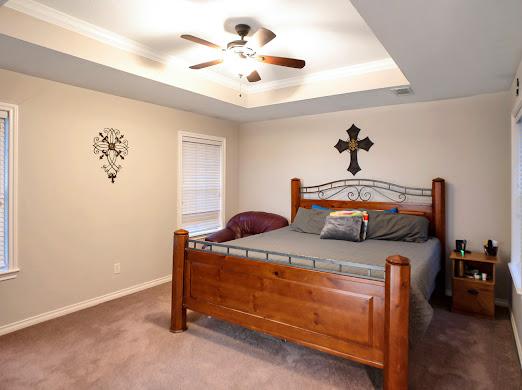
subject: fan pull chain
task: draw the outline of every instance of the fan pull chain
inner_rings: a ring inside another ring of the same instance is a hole
[[[243,97],[242,92],[242,83],[243,85],[242,80],[243,78],[240,74],[239,83],[239,97],[241,98]]]

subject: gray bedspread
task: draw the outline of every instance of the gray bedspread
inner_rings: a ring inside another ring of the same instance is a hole
[[[424,334],[433,316],[433,310],[428,301],[435,287],[435,279],[440,267],[440,243],[438,239],[432,238],[423,243],[417,243],[377,240],[368,240],[361,242],[355,242],[320,239],[319,235],[295,232],[286,227],[276,230],[223,243],[249,248],[280,252],[296,255],[316,257],[365,264],[384,266],[387,256],[399,254],[410,259],[411,269],[410,322],[410,340],[414,341]],[[326,271],[338,270],[338,267],[326,265],[320,267]],[[234,250],[229,253],[234,256]]]

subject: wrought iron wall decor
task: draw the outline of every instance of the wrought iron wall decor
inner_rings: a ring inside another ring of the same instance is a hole
[[[101,132],[99,132],[99,136],[95,137],[93,142],[94,152],[95,155],[99,155],[100,160],[106,159],[106,163],[102,167],[107,174],[108,177],[113,184],[117,175],[122,166],[118,164],[118,159],[119,157],[122,161],[128,153],[128,142],[120,132],[118,129],[106,128]]]
[[[367,151],[372,147],[374,143],[367,137],[361,140],[358,139],[358,134],[362,130],[353,124],[347,131],[349,137],[346,141],[339,139],[337,143],[334,147],[341,153],[349,149],[350,155],[350,164],[347,170],[355,176],[361,169],[359,165],[358,160],[357,154],[359,149]]]
[[[339,180],[327,183],[317,186],[301,187],[301,194],[315,196],[319,199],[332,199],[338,195],[345,197],[352,201],[371,201],[373,197],[377,195],[397,203],[410,202],[415,198],[419,197],[423,198],[427,197],[432,198],[432,190],[428,188],[405,187],[388,182],[378,180],[362,179],[347,179],[343,180]]]

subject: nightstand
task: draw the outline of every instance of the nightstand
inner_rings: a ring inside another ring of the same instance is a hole
[[[495,266],[498,260],[497,256],[488,256],[480,252],[475,252],[467,253],[463,256],[458,252],[452,252],[450,258],[452,261],[452,286],[453,290],[452,311],[461,313],[472,314],[494,318],[495,312]],[[467,277],[467,274],[472,270],[478,270],[480,274],[487,273],[487,280],[479,280]]]

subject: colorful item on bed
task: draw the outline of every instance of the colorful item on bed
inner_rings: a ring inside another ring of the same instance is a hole
[[[333,211],[334,210],[320,205],[314,204],[311,207],[312,209],[323,210]],[[375,211],[380,211],[386,213],[399,213],[399,211],[397,207],[396,207],[385,210],[372,210]],[[357,210],[361,210],[363,209],[359,209]]]
[[[314,204],[314,205],[311,206],[312,209],[322,210],[331,211],[331,209],[329,208]]]
[[[340,211],[334,211],[330,213],[330,216],[337,217],[351,217],[360,216],[362,219],[362,223],[360,233],[360,241],[364,241],[366,239],[367,231],[369,217],[367,211],[363,210],[342,210]]]

